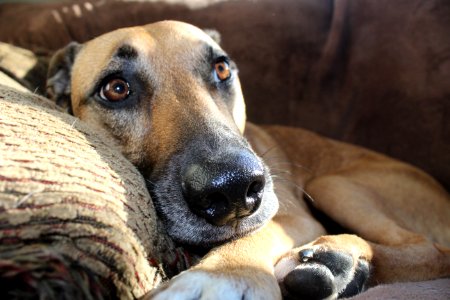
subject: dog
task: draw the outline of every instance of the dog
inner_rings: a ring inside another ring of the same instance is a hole
[[[355,295],[373,284],[424,280],[450,276],[450,196],[434,179],[414,167],[363,148],[328,139],[302,129],[277,126],[259,126],[246,122],[245,107],[236,65],[212,36],[192,25],[175,21],[164,21],[144,26],[120,29],[103,35],[83,44],[72,43],[55,54],[50,64],[47,84],[50,97],[75,115],[116,141],[124,154],[141,172],[145,178],[159,216],[170,236],[178,243],[210,249],[197,265],[175,277],[144,298],[160,299],[332,299]]]

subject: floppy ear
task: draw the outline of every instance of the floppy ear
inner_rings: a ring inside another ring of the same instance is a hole
[[[71,105],[71,73],[73,64],[76,56],[82,46],[82,45],[76,42],[72,42],[64,48],[57,51],[53,56],[50,61],[47,76],[46,89],[47,93],[47,97],[54,101],[58,105],[66,109],[72,114]]]
[[[219,32],[217,30],[213,29],[203,29],[203,31],[213,39],[216,43],[220,45],[221,41],[221,36]]]

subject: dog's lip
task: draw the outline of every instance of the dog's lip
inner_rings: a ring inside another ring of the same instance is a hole
[[[247,228],[241,229],[238,231],[236,233],[230,240],[234,240],[235,239],[240,238],[247,235],[255,232],[264,226],[267,223],[262,223],[254,226],[250,226]]]
[[[242,228],[238,228],[240,224],[233,226],[226,225],[218,227],[226,230],[227,234],[215,234],[214,239],[210,239],[203,243],[190,243],[190,241],[182,240],[175,238],[177,237],[172,237],[177,243],[188,246],[207,248],[209,249],[238,239],[253,233],[261,229],[266,223],[256,225],[254,226],[245,226]]]

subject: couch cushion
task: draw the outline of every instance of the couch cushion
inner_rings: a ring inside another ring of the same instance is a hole
[[[69,299],[86,299],[90,293],[93,298],[104,297],[131,299],[142,296],[174,272],[186,268],[187,262],[181,249],[176,249],[163,230],[159,227],[152,202],[143,179],[139,173],[120,153],[115,145],[87,127],[80,120],[62,112],[50,101],[28,92],[22,93],[14,89],[0,85],[0,280],[3,293],[29,292],[33,294],[45,290],[59,291],[55,284],[63,283],[62,294]],[[70,295],[74,290],[80,291],[80,295]]]

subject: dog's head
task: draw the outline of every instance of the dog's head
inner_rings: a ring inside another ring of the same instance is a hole
[[[187,244],[209,246],[227,241],[258,229],[274,215],[278,206],[268,169],[242,136],[245,124],[245,107],[235,64],[212,38],[202,30],[182,22],[166,21],[145,26],[121,29],[103,35],[82,45],[72,43],[54,56],[49,70],[48,85],[49,94],[60,104],[68,106],[74,115],[106,132],[118,141],[128,159],[139,168],[149,184],[149,189],[158,212],[168,232],[175,240]]]

